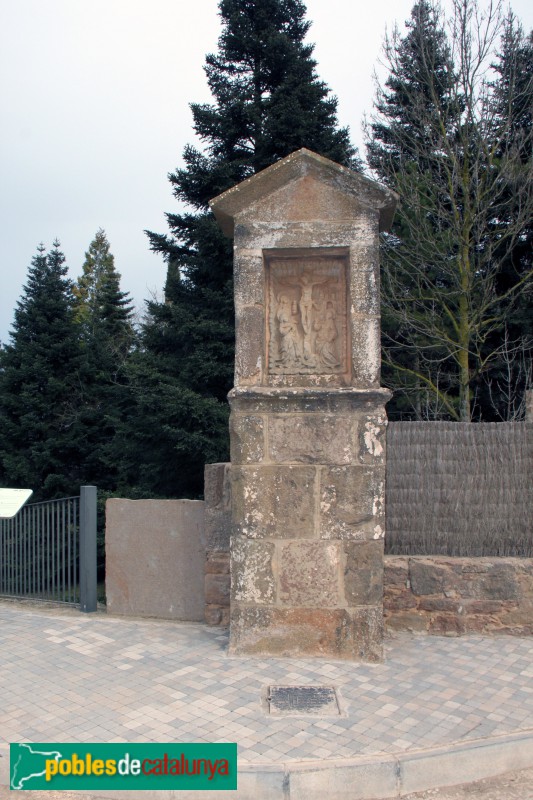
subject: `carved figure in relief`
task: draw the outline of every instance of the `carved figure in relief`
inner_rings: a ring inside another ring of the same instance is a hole
[[[314,366],[316,363],[316,358],[313,352],[312,342],[313,332],[313,311],[316,307],[313,301],[312,295],[314,286],[327,282],[331,279],[331,275],[321,276],[314,276],[304,272],[299,276],[291,279],[287,278],[280,279],[279,283],[287,285],[299,287],[301,292],[298,304],[300,312],[300,320],[303,331],[303,360],[307,366]]]
[[[338,337],[338,331],[335,319],[335,313],[332,301],[327,301],[325,313],[323,317],[315,322],[316,337],[315,342],[315,348],[320,364],[326,368],[334,368],[339,366],[340,364],[335,343]]]
[[[287,295],[280,295],[278,298],[278,309],[276,314],[276,318],[278,322],[280,337],[280,362],[283,366],[296,365],[300,363],[302,355],[300,339],[298,331],[298,326],[296,317],[293,313],[291,306],[291,301]]]

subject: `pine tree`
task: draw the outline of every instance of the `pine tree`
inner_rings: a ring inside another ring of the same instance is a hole
[[[66,277],[65,259],[57,241],[48,255],[41,244],[32,262],[23,294],[17,305],[11,339],[0,353],[0,415],[3,423],[0,433],[0,458],[3,468],[3,480],[11,487],[33,488],[35,500],[78,493],[82,472],[78,438],[79,428],[79,390],[80,354],[77,326],[74,317],[71,283]]]
[[[510,12],[505,21],[499,54],[494,66],[497,76],[492,85],[494,110],[495,134],[494,140],[499,164],[505,165],[510,159],[515,166],[515,181],[510,184],[495,211],[495,217],[512,229],[521,213],[525,185],[529,182],[529,192],[533,191],[531,168],[533,141],[533,32],[526,36],[514,13]],[[512,313],[505,321],[504,325],[489,337],[486,348],[489,352],[500,344],[500,354],[479,386],[479,403],[485,417],[493,415],[495,419],[522,419],[525,412],[525,391],[533,386],[533,284],[526,282],[524,289],[516,295]],[[501,248],[496,247],[495,257],[500,263],[495,280],[497,294],[505,298],[517,283],[533,271],[533,216],[529,216],[517,230],[511,247],[504,241]]]
[[[117,458],[115,438],[127,399],[126,381],[127,361],[131,353],[135,337],[132,321],[133,309],[128,294],[120,290],[120,275],[115,269],[113,256],[104,230],[99,229],[86,254],[82,275],[74,286],[76,319],[78,323],[82,356],[81,375],[80,429],[82,433],[80,448],[84,455],[84,479],[104,490],[115,490],[120,468]]]
[[[205,70],[214,103],[192,105],[195,132],[205,146],[202,151],[190,145],[184,151],[185,166],[169,176],[175,197],[189,206],[189,212],[167,214],[171,235],[148,233],[153,250],[162,254],[168,266],[164,303],[149,302],[143,337],[144,372],[153,375],[156,387],[174,382],[176,397],[188,398],[182,413],[174,412],[167,441],[179,442],[168,457],[167,470],[175,468],[174,488],[179,486],[185,470],[195,475],[187,490],[195,495],[202,492],[201,471],[205,460],[228,458],[227,413],[226,396],[233,383],[234,327],[231,242],[223,236],[207,206],[211,198],[279,159],[304,146],[345,165],[359,165],[347,131],[337,126],[336,100],[317,76],[312,46],[303,42],[310,25],[305,19],[305,5],[299,0],[221,0],[219,7],[223,28],[217,53],[207,56]],[[188,449],[191,414],[197,419],[195,434],[196,448]],[[156,482],[155,489],[162,490],[162,485]],[[158,423],[164,428],[166,418]]]

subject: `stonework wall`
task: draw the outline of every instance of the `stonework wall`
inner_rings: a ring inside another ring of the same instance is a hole
[[[335,394],[311,389],[276,394],[275,398],[257,391],[252,397],[234,391],[231,401],[232,509],[234,531],[238,532],[231,544],[231,619],[233,639],[249,654],[268,652],[281,655],[325,655],[374,661],[381,659],[382,637],[382,577],[383,571],[385,422],[381,395],[338,390]]]
[[[109,499],[106,504],[106,587],[107,609],[111,614],[191,621],[204,620],[204,577],[206,542],[205,535],[204,502],[188,500],[143,500]]]
[[[533,635],[533,559],[507,558],[459,558],[432,556],[422,557],[386,556],[384,575],[384,612],[386,625],[389,629],[414,631],[440,635],[459,635],[467,633]]]
[[[231,525],[231,506],[230,463],[206,464],[204,475],[206,557],[204,586],[205,596],[205,621],[210,625],[229,625],[230,587],[230,560],[229,556]]]
[[[384,612],[386,628],[390,630],[404,630],[435,635],[457,636],[467,633],[533,635],[533,559],[503,558],[467,558],[386,556],[384,562]],[[212,564],[207,561],[206,570],[216,576],[217,584],[211,596],[217,604],[216,611],[206,611],[206,621],[212,625],[228,625],[230,580],[229,553],[218,553]]]

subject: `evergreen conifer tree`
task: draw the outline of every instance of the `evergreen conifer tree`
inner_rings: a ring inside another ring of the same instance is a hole
[[[82,437],[80,448],[84,455],[84,468],[85,480],[105,490],[115,490],[120,468],[115,439],[126,401],[126,381],[127,361],[131,353],[135,337],[132,321],[133,309],[128,294],[120,290],[120,275],[115,269],[113,256],[104,230],[100,229],[87,250],[82,274],[74,286],[75,314],[79,327],[80,344],[82,356],[80,422]]]
[[[520,207],[523,202],[523,183],[529,183],[529,192],[533,193],[532,155],[533,147],[533,31],[527,37],[513,12],[509,12],[505,22],[499,53],[494,66],[497,77],[493,84],[494,121],[498,164],[504,164],[510,159],[515,165],[515,182],[508,185],[504,195],[495,212],[500,224],[504,222],[512,229],[521,212]],[[490,353],[500,342],[500,354],[479,387],[479,402],[485,417],[507,420],[523,418],[525,411],[525,391],[533,387],[533,281],[516,295],[512,313],[501,327],[488,338],[486,349]],[[498,295],[505,298],[517,283],[533,271],[533,216],[529,216],[514,236],[511,248],[503,240],[501,248],[495,247],[495,257],[500,263],[495,282]]]
[[[168,266],[164,303],[150,302],[143,333],[143,349],[139,366],[153,392],[149,394],[136,382],[137,399],[146,408],[155,408],[168,393],[169,404],[159,422],[152,420],[169,447],[161,446],[165,467],[157,469],[158,453],[153,452],[152,475],[164,475],[164,484],[155,478],[152,492],[201,494],[204,461],[228,459],[227,413],[226,396],[233,383],[234,327],[231,242],[223,236],[207,206],[210,199],[242,180],[303,146],[345,165],[359,166],[346,129],[337,127],[336,100],[317,76],[312,46],[304,42],[310,23],[305,20],[305,5],[299,0],[220,0],[219,7],[223,28],[217,53],[207,55],[205,71],[213,98],[213,104],[191,104],[195,131],[205,147],[202,151],[190,145],[184,150],[184,166],[169,176],[175,197],[189,206],[187,212],[167,214],[171,235],[148,233],[152,249],[164,257]],[[171,394],[180,399],[172,405]]]
[[[0,434],[0,458],[3,468],[3,480],[11,487],[32,488],[35,501],[79,492],[82,468],[79,446],[79,399],[80,352],[77,326],[74,317],[71,283],[66,277],[65,259],[57,241],[48,255],[41,244],[32,262],[23,294],[17,305],[11,339],[0,353],[0,415],[2,419]]]

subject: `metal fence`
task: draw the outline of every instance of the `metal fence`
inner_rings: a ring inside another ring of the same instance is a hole
[[[12,519],[0,519],[0,595],[19,598],[45,600],[70,604],[79,604],[82,611],[96,611],[96,487],[83,486],[79,496],[26,505]]]

